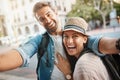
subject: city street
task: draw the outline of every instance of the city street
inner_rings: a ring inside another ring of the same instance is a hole
[[[30,60],[30,64],[26,67],[20,67],[16,69],[8,71],[0,72],[0,80],[37,80],[36,70],[37,66],[37,58],[36,53],[33,57],[29,51],[33,52],[40,46],[36,46],[36,44],[40,44],[38,39],[42,38],[38,36],[28,42],[28,40],[32,37],[36,36],[38,34],[43,34],[46,30],[51,34],[50,36],[58,35],[62,32],[61,31],[65,24],[66,24],[67,18],[72,17],[80,17],[84,19],[88,24],[87,26],[85,22],[79,22],[81,23],[75,21],[75,25],[77,23],[78,26],[83,27],[83,29],[78,28],[82,31],[85,27],[89,27],[88,28],[87,34],[91,36],[98,36],[102,35],[104,37],[111,37],[120,38],[120,0],[70,0],[0,0],[0,54],[4,53],[0,56],[1,60],[0,63],[2,63],[2,61],[5,65],[10,62],[9,61],[7,61],[3,59],[5,53],[3,52],[10,49],[14,49],[23,44],[27,42],[30,44],[25,45],[24,48],[26,51],[23,50],[22,52],[30,55],[31,59]],[[16,54],[15,55],[7,57],[8,60],[13,64],[15,59],[18,61],[21,59],[17,58],[13,58]],[[55,46],[50,46],[50,50],[54,47],[56,52],[56,48],[57,50],[59,46],[55,44]],[[25,58],[30,57],[23,54],[22,54]],[[55,36],[55,41],[60,38]],[[8,68],[11,64],[8,64],[7,64]],[[59,39],[58,42],[56,41],[54,43],[59,43]],[[49,54],[47,57],[49,56],[54,57]],[[54,39],[50,42],[54,42]],[[24,63],[27,63],[26,59]],[[72,48],[77,48],[75,47],[71,47],[72,50]],[[34,48],[33,50],[33,46],[34,44]],[[0,65],[2,68],[2,64]],[[43,36],[44,38],[44,35],[40,35]],[[45,62],[42,63],[46,63],[46,60]],[[9,53],[11,53],[10,50]],[[63,27],[61,28],[58,27]],[[51,74],[51,69],[50,72]]]
[[[31,60],[29,67],[23,68],[19,68],[14,70],[3,72],[0,73],[0,80],[38,80],[35,78],[37,78],[36,74],[35,70],[36,72],[35,67],[36,69],[37,60],[36,55],[34,56],[33,57]],[[119,27],[115,29],[111,28],[107,29],[98,29],[91,31],[88,32],[88,34],[93,35],[97,35],[98,33],[98,35],[102,34],[103,36],[118,37],[120,38],[120,27]]]

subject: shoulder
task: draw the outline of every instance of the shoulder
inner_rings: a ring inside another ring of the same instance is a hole
[[[35,34],[37,35],[31,37],[31,39],[30,37],[28,41],[33,41],[38,42],[36,41],[40,42],[44,34]]]
[[[100,60],[100,58],[92,52],[87,52],[89,53],[85,53],[78,59],[77,63],[80,63],[81,65],[81,63],[89,61],[92,62],[95,61],[96,63],[96,60]],[[92,60],[93,61],[91,61],[91,60]]]
[[[83,77],[87,79],[84,79],[85,80],[95,79],[96,80],[104,80],[102,79],[106,80],[107,77],[108,79],[108,74],[106,69],[104,65],[99,57],[92,53],[87,53],[82,56],[80,58],[77,62],[75,66],[74,75],[75,76],[76,76],[76,79],[78,77],[78,78],[82,77]],[[77,76],[75,75],[77,75],[79,76]],[[78,79],[79,80],[81,79]],[[82,79],[83,80],[83,79],[83,78]]]
[[[79,58],[76,64],[75,68],[77,69],[86,70],[91,72],[92,71],[97,71],[97,69],[99,69],[104,66],[100,58],[93,53],[87,53],[85,54]]]
[[[40,43],[40,42],[42,38],[42,34],[37,34],[33,36],[31,36],[28,38],[27,38],[23,41],[22,42],[20,45],[21,46],[28,44],[36,44]]]

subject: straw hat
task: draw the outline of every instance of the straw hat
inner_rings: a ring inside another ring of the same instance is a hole
[[[64,30],[63,31],[73,30],[80,33],[84,35],[85,35],[89,36],[86,34],[87,27],[88,29],[88,24],[83,18],[79,17],[72,17],[68,18],[64,27]]]

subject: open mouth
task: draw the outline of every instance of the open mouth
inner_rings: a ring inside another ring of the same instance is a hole
[[[55,26],[55,24],[52,20],[49,24],[48,22],[48,26],[51,27]]]
[[[77,49],[76,48],[75,46],[67,46],[68,51],[73,52],[73,50]]]

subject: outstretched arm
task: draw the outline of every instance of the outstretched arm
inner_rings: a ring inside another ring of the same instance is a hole
[[[9,70],[14,69],[22,65],[23,61],[22,57],[21,56],[17,50],[9,50],[9,51],[2,53],[0,53],[0,73],[1,71],[5,71]]]
[[[89,49],[90,49],[95,53],[100,56],[102,56],[104,54],[116,54],[120,53],[120,39],[116,38],[112,38],[97,36],[92,36],[88,37],[88,45],[87,45]],[[116,43],[119,47],[119,49],[117,48],[116,47]],[[119,44],[117,44],[117,43],[119,39]]]
[[[119,41],[119,45],[118,43],[117,43],[115,42],[119,40],[118,39],[116,38],[112,38],[104,37],[100,39],[99,44],[99,51],[102,53],[109,54],[113,54],[120,53],[120,50],[116,48],[116,46],[118,44],[119,46],[120,48],[120,41]]]

